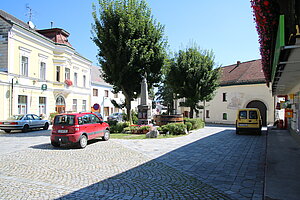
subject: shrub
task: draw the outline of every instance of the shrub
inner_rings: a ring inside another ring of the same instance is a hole
[[[151,127],[149,126],[140,126],[139,129],[140,130],[142,131],[145,130],[149,131]]]
[[[199,118],[194,118],[196,119],[192,118],[184,118],[184,121],[185,123],[190,122],[192,124],[192,128],[191,130],[195,129],[199,129],[204,127],[204,122]]]
[[[110,128],[110,132],[115,133],[119,133],[123,132],[123,129],[129,126],[129,123],[127,122],[120,122],[118,123],[114,124],[116,125],[111,125]]]
[[[176,135],[185,134],[186,132],[186,130],[187,126],[185,124],[181,123],[170,123],[166,125],[164,125],[161,127],[163,132],[168,132],[169,130],[169,134]]]
[[[187,127],[188,132],[189,131],[192,130],[192,123],[190,122],[186,122],[185,124]]]

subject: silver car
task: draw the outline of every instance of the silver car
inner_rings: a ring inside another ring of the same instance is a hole
[[[0,129],[5,131],[6,133],[10,133],[12,129],[13,130],[22,130],[22,132],[27,132],[31,129],[38,128],[42,128],[46,131],[49,127],[49,123],[50,124],[48,120],[44,120],[42,119],[38,116],[34,114],[27,114],[23,115],[21,114],[19,115],[14,115],[10,117],[6,120],[0,120]]]

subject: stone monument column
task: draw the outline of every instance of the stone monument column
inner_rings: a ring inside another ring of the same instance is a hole
[[[141,83],[141,102],[139,106],[138,107],[138,124],[141,125],[145,124],[146,125],[151,123],[152,114],[151,111],[151,105],[148,105],[149,101],[148,100],[148,89],[146,77],[144,77]]]

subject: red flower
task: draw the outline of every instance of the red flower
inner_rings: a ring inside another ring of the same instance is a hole
[[[65,81],[65,85],[66,84],[69,86],[73,85],[72,81],[68,79],[66,79]]]
[[[264,1],[264,5],[267,6],[269,6],[270,2],[268,1]]]

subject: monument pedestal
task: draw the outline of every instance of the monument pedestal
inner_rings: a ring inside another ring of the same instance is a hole
[[[151,107],[147,105],[139,105],[138,108],[138,124],[141,125],[146,125],[151,124]]]

